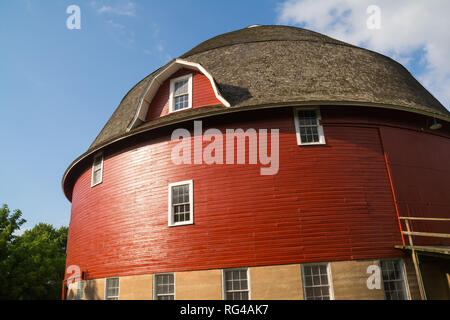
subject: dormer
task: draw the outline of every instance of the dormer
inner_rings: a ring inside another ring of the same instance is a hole
[[[147,87],[141,98],[135,116],[126,131],[129,131],[143,122],[150,121],[175,112],[181,112],[187,109],[221,105],[225,107],[230,107],[230,103],[222,97],[213,78],[210,73],[199,64],[179,59],[176,59],[154,77]]]

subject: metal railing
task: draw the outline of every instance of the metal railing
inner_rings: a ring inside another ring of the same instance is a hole
[[[409,221],[431,221],[450,222],[450,218],[436,218],[416,217],[400,217],[398,218],[405,221],[406,231],[402,230],[402,234],[407,235],[408,237],[409,242],[410,246],[413,246],[412,236],[432,237],[443,238],[450,238],[450,234],[446,233],[442,233],[422,232],[412,231],[410,226]]]

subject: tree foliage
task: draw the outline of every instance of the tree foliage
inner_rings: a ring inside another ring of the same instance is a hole
[[[11,214],[8,206],[5,204],[0,207],[0,298],[8,297],[8,284],[10,276],[10,271],[9,258],[11,254],[11,247],[16,237],[15,232],[19,230],[21,225],[27,221],[25,219],[21,218],[22,214],[20,210],[16,210]]]
[[[14,234],[25,221],[21,216],[20,210],[15,210],[11,216],[7,206],[3,205],[0,211],[0,265],[2,269],[0,276],[0,299],[28,300],[35,299],[60,299],[65,269],[65,256],[68,227],[63,227],[56,229],[51,225],[43,223],[36,224],[31,230],[26,230],[23,234],[18,236]]]

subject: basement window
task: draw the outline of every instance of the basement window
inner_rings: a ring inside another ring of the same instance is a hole
[[[101,153],[96,154],[94,157],[92,168],[91,187],[93,187],[101,183],[102,182],[103,166],[103,153],[99,152]]]
[[[304,295],[305,300],[331,300],[332,298],[331,290],[330,285],[330,280],[329,263],[319,263],[317,264],[308,264],[302,265],[302,275]]]
[[[106,279],[105,288],[105,300],[118,300],[119,298],[119,285],[120,285],[118,276],[117,278],[108,278]]]
[[[174,300],[175,298],[175,289],[174,291],[175,281],[174,274],[172,273],[167,273],[163,274],[156,274],[154,278],[154,299],[157,300]]]
[[[325,144],[325,138],[323,128],[320,124],[321,119],[320,108],[295,108],[294,111],[294,119],[296,131],[297,141],[298,145],[314,145]]]
[[[174,183],[169,184],[169,202],[168,225],[173,226],[193,224],[193,180],[188,180],[190,181],[185,181]]]
[[[192,73],[184,76],[173,79],[171,79],[170,84],[169,110],[169,112],[174,112],[193,107],[192,106]]]
[[[84,281],[80,280],[76,283],[76,291],[75,300],[79,300],[83,299],[83,296],[85,285]]]
[[[383,286],[386,300],[406,300],[407,298],[403,268],[403,263],[399,260],[381,260],[380,263],[381,270],[383,281]]]
[[[223,271],[223,280],[224,296],[224,300],[249,300],[248,268],[241,268],[239,269],[228,269]]]

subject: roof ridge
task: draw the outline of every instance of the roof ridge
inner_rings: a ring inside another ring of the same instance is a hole
[[[323,42],[315,40],[297,39],[298,40],[290,39],[271,39],[269,40],[258,40],[243,42],[234,43],[215,47],[187,55],[185,55],[191,51],[191,50],[184,54],[178,57],[184,59],[185,59],[194,55],[199,54],[217,49],[236,45],[240,45],[252,43],[269,42],[302,42],[321,43],[352,47],[350,48],[362,49],[370,51],[370,50],[363,48],[347,43],[337,40],[335,40],[343,43]]]

